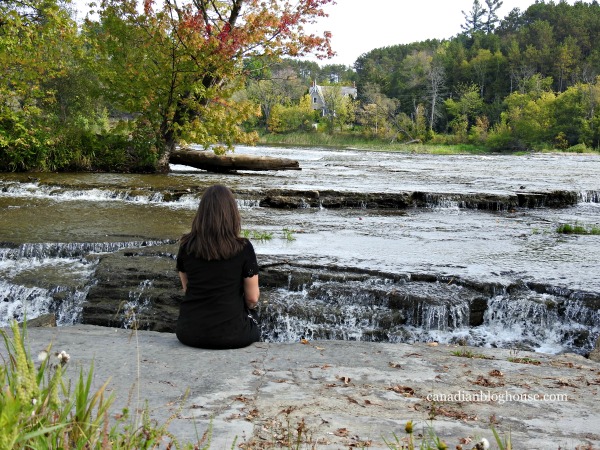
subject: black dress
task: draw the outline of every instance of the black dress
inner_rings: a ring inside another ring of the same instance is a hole
[[[258,265],[254,249],[251,243],[246,239],[243,251],[228,260],[207,261],[188,254],[181,246],[177,256],[177,270],[186,273],[188,280],[186,293],[181,304],[176,330],[176,335],[180,342],[189,346],[212,349],[228,349],[245,347],[260,340],[260,331],[254,315],[246,308],[243,296],[243,278],[258,275]]]

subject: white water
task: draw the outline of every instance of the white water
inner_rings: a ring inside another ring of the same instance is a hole
[[[544,353],[559,353],[567,351],[588,352],[593,348],[596,337],[600,335],[600,310],[589,309],[579,300],[532,292],[513,294],[503,293],[489,297],[483,323],[474,327],[469,327],[470,305],[466,302],[433,304],[428,301],[418,301],[411,307],[410,302],[406,305],[410,310],[398,310],[386,304],[386,294],[393,290],[393,285],[383,279],[364,283],[369,286],[381,286],[384,290],[379,294],[360,292],[349,292],[347,283],[325,283],[327,287],[323,289],[324,284],[317,281],[296,291],[281,288],[270,293],[266,304],[261,311],[261,315],[266,322],[263,326],[263,333],[269,341],[286,342],[304,339],[332,339],[401,342],[421,342],[460,343],[475,346],[526,349]]]
[[[569,297],[568,291],[600,292],[597,263],[600,244],[598,236],[557,236],[554,231],[559,223],[598,224],[600,216],[600,158],[594,155],[464,156],[434,156],[317,149],[241,147],[237,152],[299,159],[303,171],[260,173],[210,174],[177,165],[172,174],[161,178],[130,175],[78,174],[73,182],[60,186],[69,175],[57,175],[56,183],[37,181],[16,182],[13,176],[0,181],[0,243],[0,276],[2,317],[39,314],[58,307],[53,298],[58,297],[75,312],[60,312],[60,324],[77,320],[79,306],[93,280],[94,254],[115,251],[120,248],[172,242],[187,231],[200,197],[197,187],[220,182],[246,195],[238,201],[245,229],[270,232],[274,239],[254,242],[260,260],[274,255],[299,260],[397,273],[420,272],[506,283],[521,279],[554,286],[556,296]],[[274,339],[289,340],[318,337],[341,339],[434,340],[450,343],[462,338],[476,345],[513,346],[520,342],[539,351],[561,352],[576,346],[573,340],[583,328],[591,337],[577,348],[585,350],[600,332],[599,311],[584,308],[576,298],[561,300],[564,311],[560,316],[546,306],[554,301],[539,295],[516,299],[501,291],[488,300],[488,310],[482,326],[468,328],[468,306],[463,301],[440,305],[418,304],[415,308],[420,321],[398,326],[393,312],[383,304],[383,296],[349,295],[332,287],[326,296],[315,296],[315,285],[298,292],[282,290],[272,296],[287,307],[278,310],[281,317],[272,323]],[[271,189],[322,190],[334,189],[340,192],[391,193],[417,191],[428,193],[428,206],[422,209],[390,210],[304,208],[299,210],[274,210],[259,207],[259,196],[252,193]],[[544,192],[559,189],[577,193],[579,204],[571,208],[481,212],[464,209],[464,195],[483,193],[509,196],[519,192]],[[129,310],[140,311],[148,307],[148,285],[142,285],[130,294]],[[170,198],[152,184],[156,181],[182,194]],[[282,229],[293,230],[294,241],[283,238]],[[298,311],[312,309],[302,317]]]

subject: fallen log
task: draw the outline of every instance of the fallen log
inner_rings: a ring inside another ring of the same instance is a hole
[[[210,151],[202,151],[186,148],[181,148],[172,152],[169,158],[170,164],[179,164],[213,172],[227,172],[239,170],[266,171],[264,170],[301,170],[298,161],[292,159],[238,154],[233,154],[217,155]]]

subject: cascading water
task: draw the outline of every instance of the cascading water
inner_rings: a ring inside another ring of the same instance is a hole
[[[274,258],[321,266],[324,273],[334,273],[340,266],[364,275],[337,280],[323,276],[310,278],[300,286],[279,283],[263,290],[267,303],[261,307],[266,339],[281,341],[316,338],[398,342],[423,341],[456,342],[492,346],[521,346],[549,352],[573,351],[587,353],[600,333],[600,310],[596,297],[600,291],[597,267],[600,242],[597,236],[557,235],[556,225],[569,222],[598,227],[600,160],[597,155],[459,156],[454,157],[316,149],[256,148],[237,148],[236,152],[299,159],[302,171],[262,173],[213,174],[176,167],[167,175],[97,174],[5,174],[0,177],[0,326],[12,318],[54,312],[60,325],[81,321],[81,307],[97,285],[98,258],[128,248],[132,262],[141,249],[173,243],[188,230],[204,187],[217,182],[229,185],[237,196],[245,230],[249,230],[261,264]],[[167,256],[166,269],[152,280],[150,258],[140,258],[126,267],[135,272],[141,264],[146,269],[114,300],[123,304],[121,326],[133,326],[124,310],[145,316],[156,307],[154,292],[163,288],[162,306],[171,308],[168,292],[172,285],[156,279],[167,277],[177,290],[172,254]],[[454,278],[487,287],[477,290],[450,281]],[[398,275],[390,278],[367,275],[374,271]],[[506,289],[523,283],[531,288]]]
[[[47,243],[23,244],[13,247],[0,248],[0,326],[7,326],[11,320],[23,321],[24,318],[32,319],[44,314],[54,313],[58,325],[68,325],[81,322],[82,305],[94,280],[93,276],[99,254],[112,252],[125,248],[137,248],[156,245],[171,241],[149,241],[139,242],[66,243]],[[23,285],[24,281],[38,286]]]
[[[145,313],[149,310],[151,304],[151,300],[148,294],[153,285],[153,280],[143,280],[134,291],[130,291],[128,301],[123,304],[120,314],[124,329],[135,329],[138,325],[138,316]]]
[[[388,280],[375,279],[368,282],[313,282],[298,290],[279,288],[269,291],[266,303],[260,311],[263,322],[263,336],[270,341],[283,342],[304,339],[334,339],[382,342],[423,342],[460,343],[478,346],[526,349],[550,353],[558,353],[564,351],[589,352],[600,333],[600,311],[586,305],[580,300],[570,300],[547,294],[538,294],[533,291],[490,296],[486,299],[483,323],[472,327],[472,302],[464,301],[455,302],[448,296],[433,298],[427,295],[432,290],[420,285],[402,284],[398,286]],[[415,298],[407,294],[402,301],[397,301],[397,289],[412,292]]]

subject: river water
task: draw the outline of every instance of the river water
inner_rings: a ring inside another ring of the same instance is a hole
[[[239,147],[236,152],[298,159],[301,171],[241,172],[234,174],[215,174],[175,165],[169,175],[96,174],[0,174],[0,326],[12,317],[35,316],[49,309],[60,291],[69,292],[57,312],[61,325],[80,320],[81,305],[93,278],[96,254],[121,248],[173,241],[188,230],[203,188],[216,182],[228,185],[238,196],[244,227],[250,234],[260,259],[285,258],[297,265],[396,274],[425,274],[506,285],[522,282],[551,286],[555,291],[595,297],[600,294],[599,268],[600,236],[557,234],[556,227],[563,223],[600,226],[600,156],[592,155],[533,154],[529,155],[444,156],[350,150],[261,147]],[[445,341],[468,335],[478,345],[508,345],[526,335],[530,347],[542,351],[588,350],[594,338],[600,334],[600,310],[579,303],[569,306],[577,310],[567,319],[557,319],[550,310],[532,312],[532,299],[512,298],[509,303],[500,296],[491,296],[484,323],[475,329],[461,322],[449,327],[435,323],[439,310],[425,323],[416,324],[417,330],[388,333],[389,341],[412,339]],[[424,207],[393,208],[309,206],[291,209],[259,206],[267,193],[272,191],[386,194],[421,191],[429,201]],[[568,207],[474,209],[464,206],[465,195],[507,196],[529,192],[542,193],[555,191],[576,192],[576,203]],[[345,297],[343,309],[335,309],[345,319],[333,318],[325,336],[334,338],[363,339],[365,325],[357,302],[369,304],[370,298],[356,300],[364,284],[337,286],[337,298]],[[271,339],[292,340],[303,336],[322,337],[306,319],[299,320],[285,312]],[[312,302],[324,300],[310,297],[317,285],[291,291],[282,289],[270,296],[273,305],[311,307]],[[586,328],[590,334],[584,344],[562,343],[567,328]],[[535,307],[554,300],[544,293],[534,301]],[[260,239],[258,233],[269,233],[271,239]],[[370,280],[370,284],[388,281]]]

